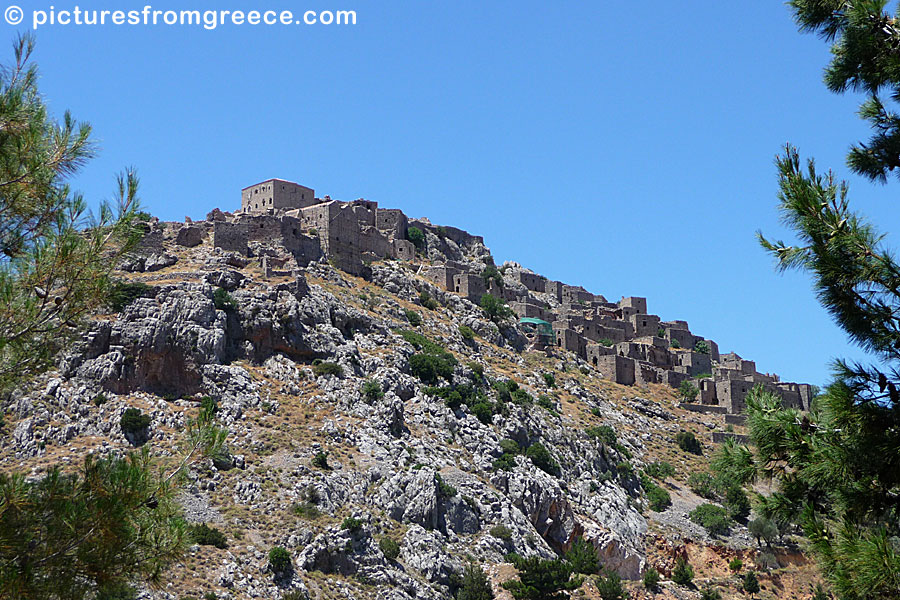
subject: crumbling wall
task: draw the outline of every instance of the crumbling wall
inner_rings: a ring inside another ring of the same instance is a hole
[[[245,256],[249,255],[248,248],[249,233],[247,225],[243,223],[232,223],[221,221],[215,221],[213,231],[213,243],[215,248],[219,248],[224,251],[235,252]]]

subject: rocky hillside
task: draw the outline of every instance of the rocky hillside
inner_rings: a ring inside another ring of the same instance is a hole
[[[759,560],[756,543],[741,526],[714,540],[685,515],[702,501],[685,484],[689,474],[707,469],[712,431],[725,431],[724,417],[681,412],[674,391],[666,386],[624,387],[604,380],[573,354],[554,350],[531,352],[513,320],[494,324],[470,301],[439,289],[417,274],[422,265],[446,258],[480,264],[491,263],[489,250],[480,244],[463,247],[429,233],[428,252],[414,262],[387,260],[373,263],[365,279],[347,274],[320,260],[298,274],[265,277],[259,260],[214,250],[208,235],[192,248],[176,244],[176,224],[158,224],[165,232],[165,253],[137,257],[122,268],[124,298],[113,299],[109,314],[96,315],[87,334],[60,359],[59,369],[5,401],[7,435],[0,437],[0,464],[39,475],[50,464],[78,465],[86,453],[124,453],[142,444],[161,456],[174,454],[186,419],[206,396],[218,403],[218,419],[228,430],[229,460],[195,465],[181,499],[188,522],[206,524],[224,533],[224,543],[195,545],[160,588],[141,591],[146,598],[298,598],[452,599],[465,565],[475,562],[486,570],[497,598],[512,598],[499,584],[517,575],[508,554],[557,558],[579,538],[593,545],[602,565],[622,575],[634,598],[698,598],[704,581],[717,584],[724,597],[744,597],[726,564],[736,556],[761,569],[762,598],[804,597],[815,573],[790,543]],[[663,479],[673,504],[661,513],[650,510],[640,472],[658,460],[673,465],[676,473]],[[668,581],[678,557],[687,557],[697,573],[693,587]],[[705,457],[683,452],[673,439],[682,430],[693,432],[703,443]],[[120,417],[131,407],[150,417],[149,427],[123,432]],[[286,549],[293,567],[274,574],[267,555],[274,546]],[[663,575],[658,593],[645,590],[639,578],[651,565]],[[599,599],[595,578],[588,577],[576,596]],[[257,258],[270,251],[256,246]]]

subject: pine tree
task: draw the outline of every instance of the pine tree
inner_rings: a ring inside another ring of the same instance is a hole
[[[67,180],[94,154],[89,124],[76,122],[67,112],[60,124],[52,119],[37,88],[38,70],[30,61],[34,40],[26,35],[14,43],[15,64],[0,70],[0,392],[18,387],[48,367],[60,348],[77,333],[89,313],[111,298],[111,271],[121,257],[134,247],[140,231],[135,227],[138,180],[132,171],[119,176],[114,204],[101,203],[96,217],[89,216],[84,198],[71,192]],[[201,457],[224,457],[226,431],[213,425],[214,411],[205,407],[187,426],[184,452],[178,464],[164,465],[146,450],[124,456],[96,459],[89,455],[75,472],[51,467],[40,479],[13,472],[0,473],[0,598],[35,600],[127,597],[137,579],[156,584],[168,566],[183,554],[187,531],[173,497],[186,467]]]
[[[853,342],[873,356],[874,366],[838,360],[834,366],[835,377],[807,415],[782,406],[779,398],[758,389],[748,396],[748,426],[757,450],[756,464],[760,475],[777,481],[777,492],[759,499],[759,514],[776,522],[781,530],[790,521],[802,525],[822,570],[840,597],[858,600],[900,598],[900,558],[895,541],[900,533],[900,350],[900,268],[875,227],[849,208],[849,187],[830,172],[822,174],[811,159],[803,164],[796,149],[788,145],[777,161],[781,218],[798,239],[793,245],[758,236],[781,270],[796,269],[811,273],[818,299]],[[825,73],[825,84],[834,92],[856,91],[866,95],[859,114],[872,125],[874,133],[869,141],[853,146],[847,158],[850,169],[877,182],[886,182],[888,173],[900,166],[900,120],[884,98],[900,99],[900,26],[896,17],[886,13],[884,0],[794,0],[788,3],[800,28],[831,41],[833,58]]]

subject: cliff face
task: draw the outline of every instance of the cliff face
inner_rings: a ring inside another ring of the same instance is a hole
[[[273,271],[259,260],[282,262],[281,248],[257,244],[251,258],[214,249],[207,230],[170,224],[150,232],[158,238],[123,268],[122,277],[149,285],[118,313],[97,316],[85,336],[61,357],[58,370],[6,401],[12,435],[0,439],[0,465],[39,472],[49,463],[77,464],[86,452],[121,453],[142,442],[161,454],[173,452],[186,418],[204,395],[219,402],[218,420],[229,429],[230,464],[203,464],[193,469],[182,498],[186,519],[220,528],[228,537],[228,549],[194,546],[187,560],[171,571],[167,588],[142,592],[146,597],[174,599],[214,591],[222,598],[278,598],[293,588],[316,598],[451,598],[458,575],[470,560],[485,566],[499,597],[507,597],[497,584],[513,574],[504,557],[509,553],[555,558],[580,537],[592,543],[603,565],[628,579],[638,579],[649,561],[666,575],[673,555],[685,551],[685,537],[703,546],[710,541],[684,514],[700,501],[681,484],[703,459],[680,453],[671,439],[684,428],[702,437],[724,425],[719,416],[682,412],[668,386],[625,387],[605,380],[576,354],[560,350],[530,351],[514,320],[496,325],[471,301],[437,287],[417,272],[437,260],[483,265],[490,254],[478,237],[463,244],[428,233],[426,253],[414,262],[383,260],[367,265],[366,279],[336,269],[323,259],[299,269]],[[674,507],[662,514],[649,511],[636,473],[647,463],[663,458],[675,464]],[[119,416],[130,406],[152,417],[144,440],[128,439],[119,427]],[[450,367],[432,382],[416,365],[423,341],[425,336]],[[290,551],[295,571],[286,579],[267,572],[266,552],[279,545]],[[386,537],[399,543],[399,557],[389,560],[378,544]],[[738,533],[724,541],[748,555],[749,538]],[[596,433],[603,424],[612,428],[616,439]],[[359,527],[343,527],[346,516],[360,519]],[[675,596],[688,597],[694,592],[670,590]],[[584,593],[596,593],[589,581]]]

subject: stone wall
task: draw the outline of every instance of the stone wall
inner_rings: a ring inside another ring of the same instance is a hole
[[[245,256],[249,255],[248,248],[249,233],[247,225],[243,223],[232,223],[220,221],[215,221],[213,229],[213,243],[215,248],[219,248],[224,251],[235,252]]]

